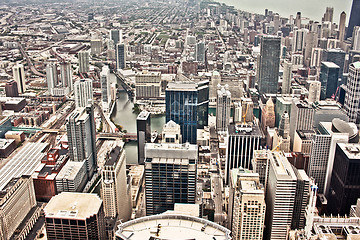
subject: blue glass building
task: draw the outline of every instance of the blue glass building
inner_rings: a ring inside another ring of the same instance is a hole
[[[166,90],[166,122],[171,120],[180,125],[183,143],[188,142],[195,145],[197,141],[197,129],[208,125],[208,103],[209,95],[208,80],[196,83],[194,82],[177,82],[169,83]]]

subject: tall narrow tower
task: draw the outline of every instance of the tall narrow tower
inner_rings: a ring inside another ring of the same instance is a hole
[[[231,94],[229,90],[228,89],[228,85],[226,85],[222,87],[218,84],[217,98],[216,119],[216,125],[217,131],[226,131],[227,128],[229,124],[230,118],[230,114]]]
[[[348,27],[346,37],[347,38],[351,37],[353,33],[353,28],[356,26],[360,26],[360,13],[359,15],[360,9],[360,0],[353,0],[352,8],[351,10]]]

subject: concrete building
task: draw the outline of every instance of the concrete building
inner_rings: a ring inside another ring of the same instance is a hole
[[[246,240],[253,239],[262,240],[263,236],[265,213],[266,206],[265,201],[265,195],[263,187],[259,181],[259,174],[250,172],[251,171],[240,168],[241,169],[231,169],[230,185],[228,217],[230,221],[229,226],[232,232],[233,239],[242,240]]]
[[[138,164],[144,164],[145,160],[145,144],[151,142],[151,120],[150,113],[145,111],[142,111],[137,117],[136,121],[137,127],[137,134],[138,154]]]
[[[87,106],[90,102],[91,105],[93,98],[93,84],[91,79],[83,79],[76,81],[74,84],[74,92],[75,104],[76,108],[83,107]]]
[[[19,94],[23,94],[26,90],[26,82],[24,70],[24,66],[21,64],[16,64],[12,69],[14,80],[16,81],[18,88],[18,92]]]
[[[229,86],[228,85],[222,86],[218,85],[217,97],[216,118],[216,127],[217,131],[223,132],[226,131],[228,126],[230,122],[230,118],[231,100],[231,94],[229,90],[228,91]]]
[[[109,217],[120,220],[125,222],[130,219],[132,207],[130,194],[127,182],[126,169],[126,160],[125,151],[123,147],[124,143],[123,142],[119,142],[114,144],[114,145],[111,149],[107,154],[107,159],[101,172],[101,195],[104,205],[105,217]]]
[[[283,76],[282,85],[282,89],[281,93],[284,94],[290,94],[291,83],[292,77],[292,64],[286,61],[285,61],[283,65]]]
[[[196,45],[195,51],[196,61],[203,63],[205,62],[205,44],[202,40],[200,43],[199,41]]]
[[[100,74],[101,89],[103,110],[108,111],[110,106],[111,101],[110,90],[110,71],[108,66],[103,66],[102,70]]]
[[[308,102],[311,103],[317,102],[320,101],[321,89],[321,82],[319,81],[308,81],[309,87],[308,92],[309,90],[308,98]]]
[[[170,120],[170,121],[165,124],[163,128],[162,135],[162,143],[174,143],[178,144],[182,143],[182,137],[181,132],[180,125],[175,123],[175,122]]]
[[[298,130],[310,130],[313,128],[313,124],[314,110],[309,103],[306,102],[301,100],[295,99],[294,99],[292,103],[290,118],[290,137],[291,147],[293,144],[295,135],[295,131]]]
[[[48,91],[50,95],[54,95],[53,92],[54,88],[57,87],[58,83],[58,79],[57,64],[54,62],[49,62],[46,66],[46,79],[47,81]]]
[[[340,42],[343,42],[345,37],[346,21],[346,14],[344,11],[340,14],[339,27],[339,38]]]
[[[122,35],[121,30],[117,29],[111,29],[110,32],[110,39],[113,41],[114,45],[115,47],[116,45],[117,44],[122,42]]]
[[[257,73],[258,86],[259,94],[261,95],[264,93],[277,93],[278,85],[279,68],[280,58],[280,45],[281,39],[279,38],[268,36],[264,36],[261,40],[261,45],[260,54],[258,58]]]
[[[155,238],[166,239],[173,239],[175,235],[185,239],[190,239],[205,240],[209,239],[226,240],[231,240],[230,230],[215,223],[201,218],[179,214],[165,213],[162,214],[144,217],[126,222],[119,225],[119,229],[116,233],[116,239],[125,240],[131,236],[131,240],[157,239]],[[144,228],[140,226],[149,226]]]
[[[266,102],[265,106],[263,105],[260,106],[261,110],[261,127],[264,133],[266,133],[268,127],[273,128],[275,127],[275,113],[274,104],[272,98],[270,97]]]
[[[51,199],[44,209],[47,239],[51,240],[64,239],[94,239],[105,240],[105,226],[103,204],[100,198],[95,194],[62,192],[64,193],[57,195]]]
[[[359,105],[358,100],[360,97],[360,62],[354,62],[356,63],[351,63],[349,67],[349,73],[347,81],[346,88],[345,102],[344,107],[347,112],[350,121],[355,122],[357,118],[357,116],[359,112]]]
[[[7,184],[2,186],[0,192],[0,239],[3,240],[12,239],[12,237],[16,232],[17,229],[30,212],[36,205],[35,191],[34,190],[33,181],[31,177],[27,175],[23,175],[22,177],[19,177],[7,179]]]
[[[293,42],[292,47],[292,52],[295,53],[295,52],[299,53],[303,53],[303,52],[305,49],[305,40],[307,35],[309,31],[308,29],[296,29],[298,30],[294,30]]]
[[[14,80],[9,80],[5,85],[5,89],[6,97],[19,97],[18,86],[16,81]]]
[[[58,65],[60,66],[60,80],[62,87],[70,89],[69,90],[69,92],[73,91],[73,72],[72,67],[70,62],[62,62]]]
[[[90,41],[91,53],[91,55],[99,55],[102,51],[102,43],[101,39],[94,39]]]
[[[84,73],[89,72],[90,69],[89,66],[90,53],[87,51],[82,51],[78,52],[79,71],[79,73]]]
[[[309,176],[313,178],[318,187],[318,192],[326,195],[329,193],[330,187],[330,182],[333,170],[334,161],[336,144],[339,143],[343,143],[354,142],[358,141],[358,131],[356,125],[353,123],[348,123],[339,119],[335,119],[331,122],[321,122],[319,125],[313,138],[311,154],[307,173],[308,172]]]
[[[152,99],[159,99],[161,95],[161,73],[159,72],[150,72],[145,71],[137,73],[136,73],[135,77],[136,93],[136,99],[139,100],[143,99],[147,100]]]
[[[94,110],[92,105],[89,105],[85,108],[78,108],[73,111],[69,116],[66,121],[66,127],[69,145],[70,161],[81,162],[86,161],[87,175],[90,179],[92,176],[94,171],[96,171],[97,167],[96,137],[95,123],[94,116]]]
[[[3,158],[7,158],[14,150],[17,146],[17,145],[14,139],[1,139],[0,137],[0,157]]]
[[[87,172],[86,163],[85,161],[77,162],[72,161],[68,161],[56,176],[56,191],[57,193],[66,192],[81,192],[85,186],[87,182]]]
[[[226,184],[229,184],[230,176],[231,169],[240,167],[244,168],[251,169],[251,160],[253,156],[254,151],[260,149],[261,143],[263,136],[259,127],[257,123],[254,122],[253,125],[245,124],[229,124],[226,139],[227,144],[226,149],[225,177]]]
[[[147,143],[145,146],[145,185],[146,207],[146,216],[162,213],[167,210],[174,210],[174,203],[195,203],[196,191],[197,165],[198,155],[198,149],[197,145],[192,145],[188,143],[183,144],[163,143],[158,144],[154,143]],[[169,176],[165,178],[161,178],[164,176]]]

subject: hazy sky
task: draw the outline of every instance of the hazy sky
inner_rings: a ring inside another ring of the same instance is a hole
[[[326,7],[334,7],[334,21],[338,24],[340,13],[343,11],[345,11],[347,15],[347,19],[346,23],[348,23],[348,20],[352,4],[352,0],[217,0],[218,2],[222,2],[228,5],[234,6],[238,9],[256,13],[260,13],[264,14],[264,9],[267,8],[274,12],[278,12],[281,16],[285,17],[289,17],[291,14],[295,16],[298,11],[302,12],[302,17],[309,17],[310,19],[320,21],[322,16],[325,12]]]

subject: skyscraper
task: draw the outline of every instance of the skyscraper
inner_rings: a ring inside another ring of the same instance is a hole
[[[355,51],[360,51],[360,26],[355,26],[353,31],[352,42],[352,49]]]
[[[276,37],[264,36],[261,40],[261,45],[260,54],[258,58],[258,69],[257,71],[258,87],[260,95],[264,93],[277,93],[278,85],[279,68],[280,58],[280,45],[281,39]]]
[[[101,89],[102,95],[102,101],[104,109],[108,109],[111,101],[110,92],[110,82],[109,77],[110,71],[108,66],[103,66],[102,70],[100,74]]]
[[[339,66],[339,77],[342,81],[343,77],[344,67],[345,61],[345,57],[346,53],[340,49],[326,49],[328,50],[324,50],[322,56],[322,61],[331,62],[332,62]]]
[[[330,188],[330,192],[328,198],[328,208],[330,213],[334,214],[338,214],[342,215],[349,214],[351,205],[356,204],[357,200],[360,196],[360,176],[358,170],[360,167],[360,145],[357,143],[353,144],[343,143],[338,143],[336,146],[335,158],[334,163],[333,174],[331,179]]]
[[[117,43],[119,44],[116,44],[116,69],[124,69],[126,66],[126,48],[125,44],[121,43]]]
[[[299,29],[294,31],[293,41],[292,48],[292,52],[296,52],[301,53],[305,50],[305,42],[307,35],[309,32],[309,30],[307,29]]]
[[[122,33],[121,35],[121,30],[116,29],[112,29],[111,31],[110,29],[110,38],[114,43],[115,47],[118,43],[121,43],[122,41],[121,37]]]
[[[339,38],[340,42],[343,42],[345,37],[345,30],[346,14],[344,11],[340,14],[339,29]]]
[[[227,185],[230,179],[230,175],[231,169],[242,167],[243,168],[251,169],[251,160],[253,156],[254,151],[260,149],[261,139],[264,137],[257,123],[252,124],[254,125],[232,124],[228,125],[228,132],[226,140],[227,144],[226,151],[225,176],[225,181]]]
[[[233,239],[244,240],[254,239],[255,240],[262,240],[263,236],[265,213],[266,206],[265,201],[265,196],[263,187],[259,181],[259,173],[252,173],[248,170],[239,168],[231,170],[231,173],[229,205],[228,214],[229,224],[229,228],[232,232]]]
[[[286,61],[285,61],[283,65],[283,76],[282,89],[281,93],[284,94],[290,94],[291,81],[292,77],[292,64]]]
[[[81,51],[79,52],[78,53],[79,69],[79,73],[82,73],[89,72],[89,61],[90,55],[88,51]]]
[[[115,142],[114,144],[106,155],[106,160],[103,168],[101,172],[101,195],[104,205],[105,217],[111,217],[125,222],[130,219],[132,208],[131,201],[131,197],[128,191],[126,169],[126,160],[125,151],[123,147],[124,143],[122,142]]]
[[[196,45],[195,51],[196,55],[196,61],[201,62],[205,62],[205,44],[202,40],[200,43],[199,41]]]
[[[26,90],[26,86],[25,82],[26,82],[24,70],[24,66],[21,64],[16,64],[12,69],[14,78],[17,83],[18,89],[18,93],[21,94],[25,92]]]
[[[350,121],[355,122],[359,109],[359,105],[360,79],[360,62],[355,62],[350,64],[349,69],[349,73],[347,81],[346,88],[345,102],[344,107],[347,112]]]
[[[44,209],[47,239],[51,240],[64,239],[81,239],[85,240],[96,239],[102,240],[105,239],[105,227],[103,203],[101,199],[96,194],[84,193],[77,193],[63,192],[55,196],[51,199]]]
[[[73,91],[73,78],[72,80],[73,74],[71,64],[70,62],[61,62],[60,65],[60,80],[63,87],[65,87],[69,88],[70,91]]]
[[[323,21],[331,22],[332,24],[333,20],[333,16],[334,8],[332,7],[326,7],[326,11],[323,18]]]
[[[180,125],[183,143],[188,142],[192,144],[196,144],[197,138],[197,128],[202,128],[208,124],[208,110],[209,94],[208,81],[196,82],[171,82],[167,85],[166,94],[166,122],[171,120]]]
[[[168,210],[174,210],[174,203],[195,203],[197,170],[198,150],[198,146],[187,143],[183,144],[165,143],[155,144],[157,143],[147,143],[145,147],[145,186],[146,208],[146,216],[162,213]]]
[[[19,95],[18,90],[18,86],[16,81],[14,80],[9,80],[5,85],[5,89],[6,97],[18,97]]]
[[[360,13],[359,15],[360,9],[360,0],[353,0],[352,7],[350,15],[348,27],[346,37],[347,38],[351,37],[353,33],[353,28],[356,26],[360,26]]]
[[[53,95],[53,91],[56,86],[57,86],[58,82],[57,64],[54,62],[49,62],[46,67],[46,77],[48,88],[48,90],[49,94]]]
[[[94,111],[93,106],[90,104],[83,108],[76,108],[69,116],[66,121],[66,127],[68,139],[69,146],[70,160],[78,162],[86,161],[86,165],[88,178],[92,177],[93,173],[97,168],[96,136],[95,124],[94,117]]]
[[[217,97],[216,118],[216,127],[217,131],[226,131],[229,124],[230,118],[231,98],[231,93],[230,93],[228,85],[222,86],[218,85]]]
[[[327,98],[330,98],[335,97],[335,94],[337,90],[339,79],[339,73],[340,67],[334,63],[332,62],[322,62],[321,65],[320,75],[321,89],[320,99],[323,100]]]
[[[301,19],[302,21],[301,16],[301,12],[297,12],[295,21],[295,25],[299,30],[301,27]]]
[[[88,105],[90,103],[92,103],[93,95],[93,91],[92,80],[90,79],[83,79],[76,81],[74,84],[74,88],[75,106],[78,107],[84,107]]]
[[[275,117],[274,104],[272,98],[270,97],[266,102],[265,106],[263,105],[262,104],[261,115],[261,127],[264,133],[268,132],[267,131],[267,127],[274,128],[275,126]]]
[[[151,120],[149,112],[143,111],[138,115],[136,120],[137,128],[137,134],[138,154],[138,164],[144,164],[145,156],[145,145],[146,143],[150,143],[151,139],[151,125],[150,120]]]

